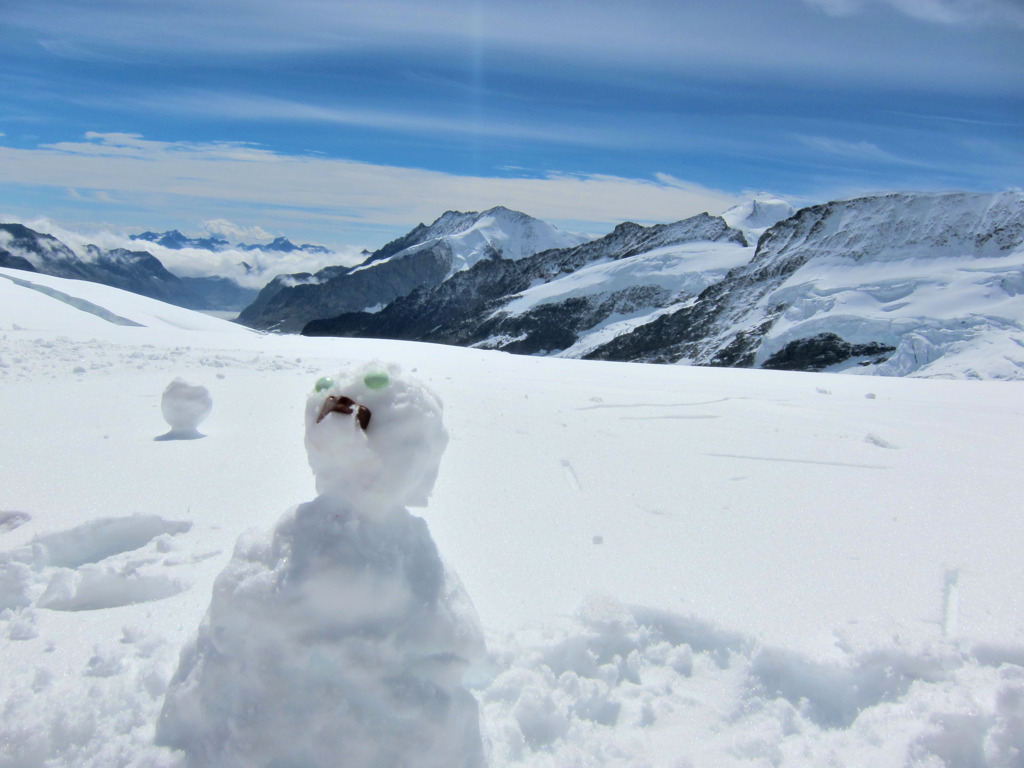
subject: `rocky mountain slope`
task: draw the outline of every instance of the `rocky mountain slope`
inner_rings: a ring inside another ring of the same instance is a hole
[[[111,286],[187,308],[207,310],[238,310],[252,300],[257,292],[242,287],[230,279],[222,277],[178,277],[167,270],[159,260],[147,251],[120,248],[104,249],[89,244],[81,255],[53,236],[35,231],[21,224],[0,224],[0,266],[42,273],[58,277],[86,280]]]
[[[311,320],[382,307],[418,288],[435,286],[482,261],[498,259],[515,261],[547,249],[574,246],[586,240],[584,236],[562,232],[542,221],[502,207],[497,207],[481,213],[448,211],[429,226],[421,224],[404,236],[384,246],[356,267],[328,267],[314,274],[304,273],[280,276],[271,281],[239,316],[239,322],[258,329],[298,332]]]

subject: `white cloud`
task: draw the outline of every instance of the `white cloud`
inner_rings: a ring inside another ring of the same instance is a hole
[[[278,218],[290,220],[288,232],[300,225],[331,223],[340,234],[357,227],[410,228],[419,221],[430,222],[447,209],[482,210],[499,204],[554,222],[586,223],[593,232],[627,219],[645,222],[677,220],[704,211],[718,213],[738,201],[733,195],[663,176],[653,180],[553,172],[542,178],[512,178],[463,176],[423,169],[377,165],[341,159],[280,154],[247,144],[167,142],[150,141],[134,134],[93,134],[78,142],[63,142],[31,149],[0,147],[0,183],[102,193],[137,212],[148,210],[164,221],[172,210],[205,210],[207,217],[219,210],[274,209]],[[259,223],[278,228],[270,220]]]
[[[181,277],[225,276],[233,278],[244,287],[260,288],[276,275],[303,272],[315,272],[327,266],[359,264],[364,258],[357,248],[351,247],[325,254],[314,254],[298,251],[288,253],[238,250],[233,248],[215,252],[194,248],[170,249],[155,243],[133,240],[130,235],[109,225],[80,231],[60,224],[47,217],[24,218],[5,216],[4,221],[19,221],[35,231],[51,234],[69,247],[82,258],[89,259],[88,245],[95,245],[106,250],[121,248],[129,250],[145,250],[157,257],[168,270]],[[239,232],[253,234],[249,229],[239,228]]]
[[[200,249],[168,249],[155,244],[133,241],[129,244],[134,249],[144,248],[158,258],[170,272],[184,277],[221,276],[231,277],[244,287],[260,288],[277,275],[305,272],[313,273],[327,266],[345,265],[352,266],[361,262],[365,258],[357,248],[346,248],[326,254],[311,254],[300,251],[287,253],[238,250],[234,249],[212,252]]]
[[[203,231],[213,236],[218,236],[233,242],[246,242],[250,243],[271,240],[275,236],[258,226],[241,226],[223,218],[204,221],[200,225]]]

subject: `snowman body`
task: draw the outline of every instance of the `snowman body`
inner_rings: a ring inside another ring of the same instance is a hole
[[[484,764],[476,701],[461,683],[467,664],[482,658],[485,648],[473,608],[457,579],[445,569],[424,520],[409,513],[404,505],[426,503],[447,440],[437,396],[391,367],[382,386],[380,365],[339,376],[334,384],[310,395],[306,412],[306,444],[320,495],[286,513],[269,538],[252,532],[241,537],[229,564],[217,579],[209,610],[194,642],[186,648],[170,686],[158,726],[157,742],[185,751],[190,766],[417,768],[475,768]],[[365,428],[359,423],[358,409],[324,410],[329,398],[351,400],[371,414]]]

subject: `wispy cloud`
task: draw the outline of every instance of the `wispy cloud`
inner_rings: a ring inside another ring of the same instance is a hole
[[[360,226],[408,228],[420,221],[431,221],[446,209],[479,210],[502,204],[554,222],[573,222],[599,232],[626,218],[642,221],[671,221],[704,211],[718,213],[738,201],[733,195],[664,176],[653,179],[622,178],[617,176],[550,173],[539,178],[512,178],[457,175],[422,169],[379,165],[332,158],[281,154],[247,144],[166,142],[152,141],[136,135],[89,133],[84,141],[64,142],[27,149],[0,147],[0,182],[74,190],[107,196],[137,210],[150,210],[155,219],[167,220],[174,209],[205,209],[208,215],[222,209],[273,207],[309,224],[318,217],[333,223],[339,233]],[[259,221],[245,222],[241,226],[255,226]]]
[[[168,94],[120,99],[115,105],[122,107],[126,105],[153,113],[186,114],[219,119],[229,119],[247,122],[317,123],[423,134],[464,137],[469,136],[592,146],[617,146],[628,142],[633,144],[650,138],[636,132],[591,126],[582,132],[578,126],[548,121],[537,125],[520,119],[488,117],[469,117],[450,107],[447,114],[428,114],[405,109],[376,109],[361,107],[339,107],[280,98],[214,91],[187,89]]]
[[[1024,30],[1024,6],[1015,0],[803,0],[808,4],[817,7],[831,15],[845,16],[867,10],[874,6],[886,6],[914,19],[945,25],[967,25],[1010,24]]]
[[[855,160],[888,164],[919,165],[918,161],[905,158],[880,148],[874,143],[866,141],[851,141],[827,137],[802,135],[797,137],[801,144],[816,151],[831,155]]]
[[[645,0],[624,12],[620,2],[591,0],[583,10],[575,0],[523,0],[508,4],[493,0],[438,0],[426,6],[417,0],[355,0],[341,4],[332,0],[220,0],[213,2],[138,3],[133,0],[52,0],[46,3],[19,3],[5,9],[5,22],[54,52],[73,58],[132,56],[136,58],[176,56],[216,58],[331,54],[349,58],[367,56],[386,61],[412,56],[469,68],[529,70],[556,78],[568,62],[573,69],[651,71],[726,78],[770,73],[811,78],[818,73],[918,83],[940,72],[947,87],[952,80],[962,87],[964,51],[985,55],[979,41],[964,41],[937,57],[936,41],[920,41],[911,36],[889,39],[873,30],[823,23],[822,15],[850,15],[885,5],[911,20],[1024,28],[1024,11],[1017,0],[812,0],[765,3],[761,0],[726,0],[704,5],[665,0]],[[983,68],[986,75],[1005,82],[1013,75],[1013,61],[994,60]],[[826,13],[808,13],[808,5]]]

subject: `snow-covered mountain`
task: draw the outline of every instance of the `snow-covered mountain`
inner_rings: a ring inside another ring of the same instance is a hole
[[[767,193],[760,193],[751,199],[732,208],[720,215],[733,228],[741,230],[749,242],[755,243],[768,228],[792,216],[797,210],[789,203]]]
[[[149,231],[131,236],[131,240],[140,240],[160,245],[173,250],[192,249],[215,251],[227,250],[232,248],[243,251],[255,251],[285,253],[300,251],[312,254],[327,254],[331,252],[327,247],[307,243],[297,245],[284,236],[274,238],[271,242],[254,244],[240,243],[233,245],[225,238],[214,236],[198,238],[190,237],[175,229],[160,233]]]
[[[958,375],[999,378],[1024,378],[1024,197],[1024,192],[1013,190],[998,194],[897,194],[853,199],[805,208],[763,233],[751,262],[732,271],[694,300],[587,353],[587,358],[811,370],[853,370],[891,375]]]
[[[432,288],[423,288],[378,311],[350,313],[309,323],[303,333],[422,340],[527,353],[610,360],[812,370],[852,370],[890,375],[940,375],[1019,378],[1024,372],[1024,195],[1018,190],[995,194],[894,194],[833,202],[795,211],[785,202],[763,195],[718,217],[705,216],[648,229],[625,223],[606,237],[574,248],[548,252],[517,262],[484,262]],[[746,238],[760,235],[755,248]]]
[[[484,260],[433,288],[425,288],[396,300],[379,312],[351,313],[327,320],[308,323],[304,331],[308,335],[352,335],[428,341],[495,349],[528,354],[564,350],[626,318],[646,316],[670,304],[695,295],[749,257],[745,237],[718,218],[704,214],[679,222],[648,227],[626,222],[606,236],[571,248],[545,251],[519,260]]]
[[[94,245],[87,245],[78,252],[52,235],[38,232],[22,224],[0,224],[0,266],[104,284],[187,308],[210,310],[239,310],[253,300],[256,290],[242,287],[227,277],[180,277],[167,270],[161,261],[147,251],[122,248],[105,249]]]
[[[218,250],[229,247],[229,243],[226,239],[214,236],[202,238],[195,238],[187,236],[177,230],[170,230],[160,233],[152,231],[147,231],[137,235],[132,235],[131,239],[154,243],[173,250],[180,250],[186,248],[197,248],[207,250]]]
[[[572,247],[587,240],[585,236],[562,232],[542,221],[502,206],[482,212],[447,212],[429,226],[420,224],[404,236],[384,246],[356,267],[328,267],[314,274],[304,273],[279,276],[268,284],[253,303],[240,314],[239,321],[251,327],[297,333],[311,320],[382,307],[418,288],[434,286],[484,260],[498,259],[517,260],[548,249]]]
[[[242,310],[238,321],[253,328],[295,333],[427,341],[521,353],[607,360],[926,376],[1024,378],[1024,191],[1012,190],[993,195],[897,193],[830,202],[795,211],[789,203],[764,193],[716,217],[704,214],[680,222],[644,227],[627,221],[599,239],[563,232],[530,216],[500,207],[479,213],[449,211],[428,226],[422,224],[373,253],[324,254],[319,246],[297,246],[283,237],[252,252],[216,238],[194,239],[175,231],[138,235],[154,252],[61,239],[18,224],[0,225],[0,266],[100,282],[187,307]],[[202,275],[232,274],[235,278],[182,276],[202,262]],[[312,264],[320,270],[285,274],[289,267]],[[171,259],[173,274],[160,260]]]

